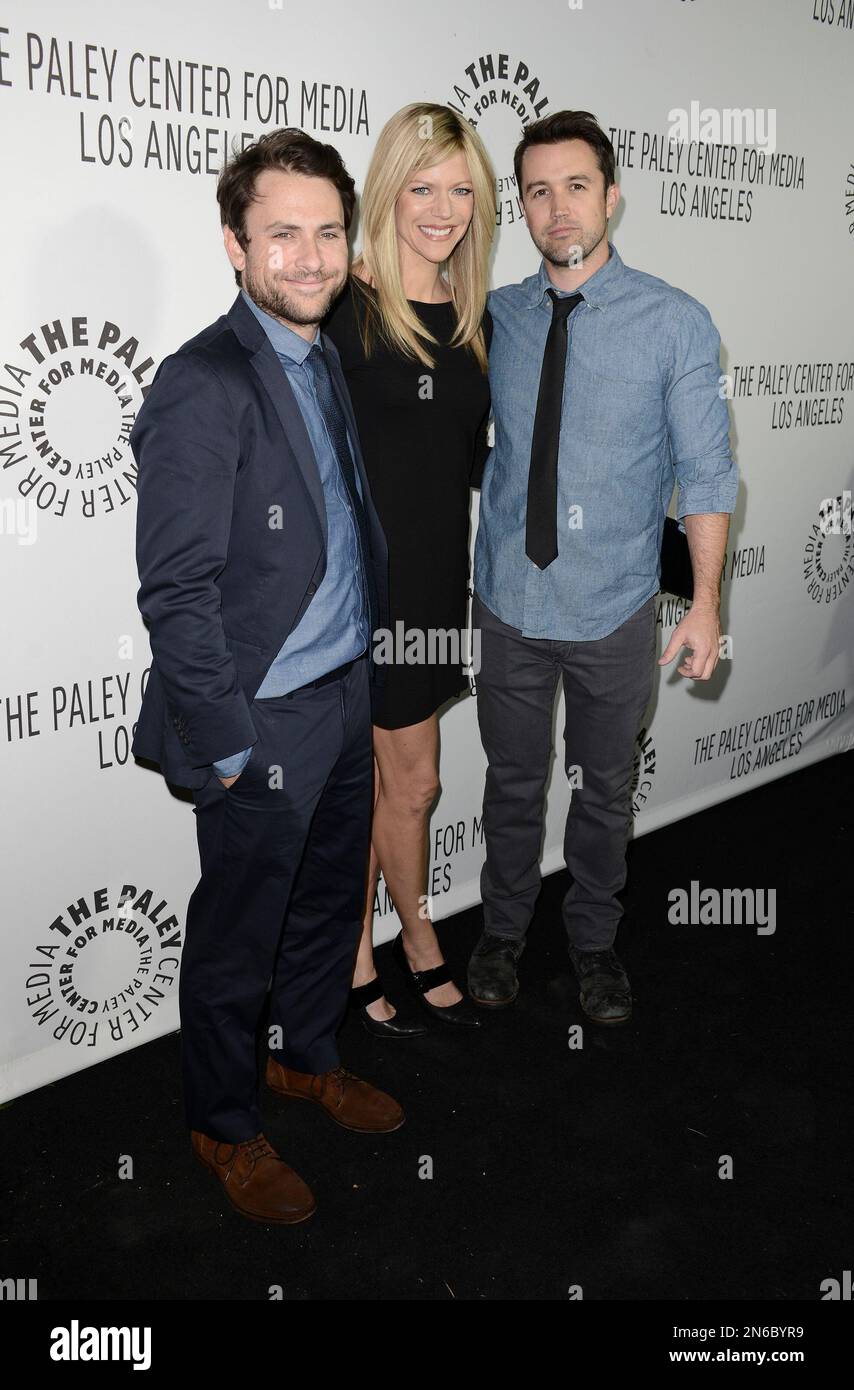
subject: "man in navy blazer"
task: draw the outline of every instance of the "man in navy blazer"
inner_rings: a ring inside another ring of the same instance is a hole
[[[194,1154],[219,1178],[232,1205],[253,1219],[288,1224],[307,1219],[316,1207],[309,1187],[275,1152],[261,1130],[255,1036],[270,987],[266,1083],[277,1095],[313,1100],[344,1128],[378,1133],[399,1128],[404,1114],[396,1101],[340,1067],[335,1036],[346,1006],[361,927],[372,801],[371,690],[383,674],[371,659],[371,634],[387,622],[387,550],[370,494],[352,409],[336,349],[318,326],[346,282],[354,186],[336,150],[292,128],[272,132],[228,161],[216,185],[225,244],[240,290],[229,312],[162,361],[130,436],[138,468],[138,603],[149,630],[153,661],[134,738],[133,754],[158,763],[167,780],[193,789],[202,876],[189,901],[180,986],[184,1099]]]

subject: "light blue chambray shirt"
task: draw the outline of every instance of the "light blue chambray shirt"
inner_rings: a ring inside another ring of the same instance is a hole
[[[258,307],[243,289],[243,299],[264,327],[294,392],[310,438],[320,474],[327,517],[327,562],[325,574],[302,618],[288,636],[257,691],[256,700],[283,695],[357,657],[367,649],[369,634],[368,608],[360,559],[357,525],[345,482],[316,397],[313,376],[305,361],[314,343],[321,343],[318,330],[311,343]],[[251,748],[211,764],[218,775],[228,777],[241,772],[249,759]],[[356,486],[363,495],[356,467]]]
[[[558,465],[558,557],[542,572],[524,553],[528,475],[541,367],[552,314],[548,288],[553,286],[543,260],[537,274],[488,294],[494,330],[488,365],[496,439],[484,469],[474,566],[475,590],[485,605],[503,621],[530,637],[575,641],[604,638],[635,613],[658,588],[662,531],[675,480],[679,523],[686,514],[733,512],[739,474],[730,452],[728,406],[720,391],[720,339],[706,308],[688,294],[651,275],[627,267],[609,241],[609,260],[577,289],[584,299],[567,318],[568,343]]]

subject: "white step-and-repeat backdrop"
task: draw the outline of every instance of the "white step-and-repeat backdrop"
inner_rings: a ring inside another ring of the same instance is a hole
[[[851,501],[854,428],[854,0],[508,0],[409,4],[328,0],[321,6],[181,0],[119,6],[91,0],[8,0],[0,6],[0,93],[4,260],[0,357],[0,470],[3,674],[0,683],[4,868],[0,885],[0,1069],[7,1099],[177,1028],[177,988],[188,898],[198,874],[193,808],[128,754],[151,654],[135,602],[135,466],[127,438],[160,359],[228,308],[236,291],[219,230],[214,178],[229,148],[287,124],[337,144],[360,188],[376,134],[394,110],[419,98],[458,108],[480,131],[496,168],[498,228],[492,284],[523,279],[539,262],[521,216],[511,156],[524,123],[565,106],[593,110],[616,143],[623,199],[610,234],[625,261],[683,288],[708,306],[723,338],[722,364],[743,483],[722,580],[727,656],[709,686],[693,686],[665,668],[636,748],[635,831],[640,834],[843,750],[854,742]],[[429,889],[437,918],[477,902],[482,846],[480,807],[484,767],[472,699],[465,697],[442,716],[442,795],[432,823]],[[568,793],[559,762],[549,790],[544,870],[557,869]],[[375,936],[385,940],[398,926],[381,884]],[[683,609],[662,595],[658,617],[663,644]]]

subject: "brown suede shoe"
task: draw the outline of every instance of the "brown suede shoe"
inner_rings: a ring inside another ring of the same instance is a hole
[[[262,1134],[251,1140],[236,1144],[221,1142],[197,1131],[191,1131],[191,1142],[195,1155],[220,1181],[230,1202],[242,1214],[256,1221],[279,1224],[296,1224],[309,1218],[316,1209],[315,1199],[307,1184],[281,1159]]]
[[[346,1128],[364,1133],[387,1132],[395,1130],[403,1124],[405,1116],[401,1106],[387,1094],[355,1076],[340,1066],[324,1074],[313,1075],[287,1068],[270,1056],[266,1068],[266,1083],[277,1095],[314,1101],[322,1106],[332,1119]]]

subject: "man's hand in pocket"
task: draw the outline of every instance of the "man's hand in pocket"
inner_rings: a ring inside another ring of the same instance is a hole
[[[216,772],[216,760],[214,760],[213,769],[215,774],[219,779],[224,787],[228,788],[232,786],[244,772],[251,756],[252,750],[252,745],[235,756],[239,763],[239,768],[238,772],[226,775]],[[233,767],[235,759],[230,758],[226,759],[221,760],[220,765],[229,761]]]

